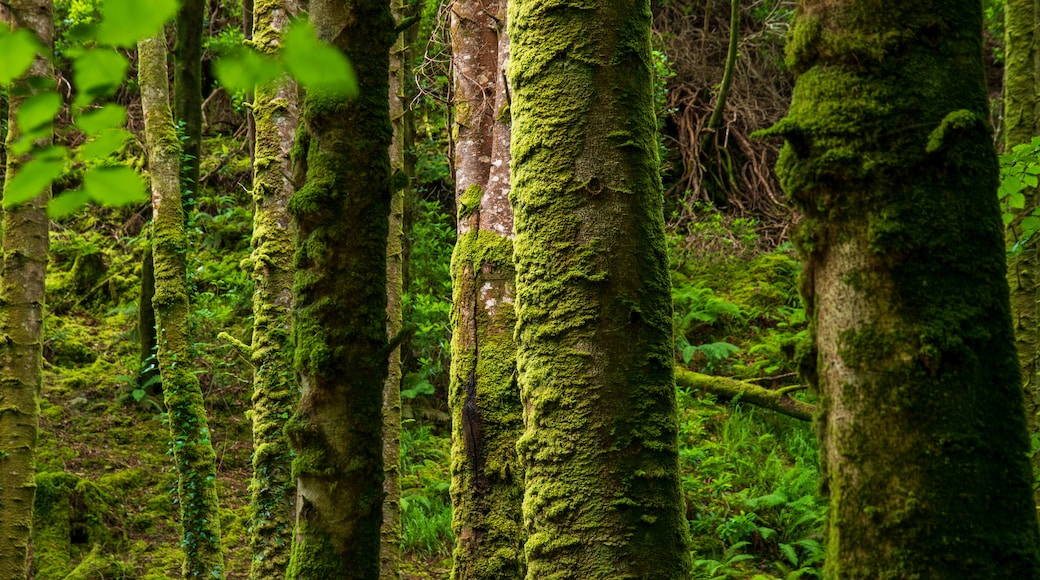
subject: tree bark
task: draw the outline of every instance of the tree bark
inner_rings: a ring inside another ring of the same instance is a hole
[[[292,366],[291,322],[293,271],[292,259],[294,243],[288,204],[293,193],[291,153],[299,120],[297,86],[289,77],[283,77],[257,88],[252,109],[257,126],[253,183],[254,208],[252,265],[255,288],[253,307],[254,317],[251,358],[255,370],[253,380],[253,478],[251,484],[251,579],[285,579],[291,552],[295,487],[290,470],[292,455],[283,427],[299,398],[300,391]],[[256,50],[275,56],[280,48],[280,40],[290,21],[299,11],[297,0],[262,0],[257,2],[252,36]]]
[[[193,203],[200,176],[201,141],[202,133],[202,49],[206,8],[206,0],[181,0],[181,7],[177,16],[177,39],[175,55],[174,83],[174,112],[177,122],[183,123],[184,138],[182,143],[183,169],[181,174],[182,188],[195,194],[185,198],[186,208],[190,208]]]
[[[1009,152],[1017,145],[1031,142],[1033,136],[1038,134],[1037,101],[1037,27],[1040,22],[1036,0],[1007,0],[1005,12],[1004,151]],[[1040,271],[1040,250],[1035,236],[1017,251],[1009,255],[1007,277],[1010,289],[1012,316],[1022,378],[1027,419],[1030,433],[1034,435],[1040,434],[1040,387],[1038,383],[1038,358],[1040,354],[1040,320],[1038,310],[1038,275]],[[1008,248],[1013,248],[1020,240],[1022,218],[1032,214],[1037,207],[1037,190],[1031,188],[1024,190],[1025,206],[1019,210],[1013,210],[1013,219],[1006,227],[1005,241]],[[1040,472],[1040,453],[1032,457],[1034,475]],[[1034,491],[1035,498],[1040,501],[1040,489]]]
[[[800,3],[787,57],[797,79],[789,116],[768,132],[787,139],[777,170],[783,184],[805,217],[796,238],[806,263],[803,288],[817,352],[805,369],[821,396],[820,433],[823,488],[830,498],[824,577],[846,580],[888,578],[1039,578],[1038,535],[1028,458],[1029,446],[1005,274],[1005,253],[996,195],[998,167],[992,144],[982,60],[982,6],[975,1],[805,0]]]
[[[169,417],[174,458],[178,474],[178,490],[185,557],[183,577],[224,578],[224,570],[221,543],[219,506],[216,490],[216,464],[200,385],[192,369],[187,329],[189,304],[185,260],[187,248],[180,188],[181,151],[169,104],[165,38],[161,34],[138,42],[138,64],[153,203],[153,256],[155,279],[154,307],[157,321],[158,363],[164,387],[164,398]]]
[[[48,187],[34,199],[16,207],[3,209],[1,246],[4,257],[0,266],[0,415],[0,578],[23,579],[29,575],[36,464],[35,456],[39,417],[39,394],[42,382],[42,333],[45,298],[45,277],[48,260],[48,220],[46,209],[52,190]],[[5,149],[18,140],[17,113],[22,103],[35,92],[33,80],[51,82],[54,75],[50,59],[54,36],[51,0],[14,0],[9,3],[13,29],[29,29],[49,53],[37,57],[25,75],[14,84],[9,92],[9,122]],[[5,176],[9,178],[15,175],[28,157],[9,154],[6,160]],[[37,141],[36,146],[50,145],[50,137]]]
[[[394,39],[394,26],[387,0],[311,0],[309,13],[319,37],[341,50],[355,67],[361,94],[351,99],[315,90],[307,93],[294,173],[299,180],[289,207],[298,235],[295,263],[294,306],[295,367],[303,389],[302,400],[286,428],[296,455],[292,468],[297,480],[297,524],[287,578],[328,579],[378,579],[383,494],[382,395],[387,376],[386,253],[391,192],[391,176],[388,152],[392,132],[388,109],[389,48]]]
[[[515,308],[515,269],[513,265],[513,218],[509,200],[509,168],[510,112],[505,79],[509,53],[505,0],[466,0],[456,3],[451,13],[452,62],[455,128],[455,176],[458,234],[451,266],[453,292],[451,384],[449,394],[453,428],[452,467],[453,528],[456,538],[452,579],[516,579],[525,574],[524,540],[521,511],[524,476],[516,451],[516,442],[522,430],[522,412],[516,380]]]
[[[655,134],[650,49],[650,2],[598,0],[580,3],[513,0],[508,8],[511,51],[513,202],[516,235],[518,371],[525,421],[518,448],[527,475],[523,517],[529,536],[526,545],[528,579],[675,579],[689,576],[687,525],[679,485],[670,288]]]
[[[413,35],[410,28],[398,34],[390,51],[389,72],[389,112],[393,130],[389,154],[392,171],[393,196],[391,201],[387,247],[387,338],[393,341],[403,330],[404,258],[405,231],[404,216],[406,201],[414,195],[411,182],[414,177],[414,118],[411,105],[415,92],[412,76],[413,59],[410,40]],[[396,580],[400,578],[402,529],[400,502],[401,493],[400,476],[400,458],[402,350],[400,345],[389,354],[388,374],[383,393],[383,435],[384,493],[380,556],[380,580]],[[390,5],[394,21],[399,25],[416,13],[416,4],[410,0],[391,0]]]

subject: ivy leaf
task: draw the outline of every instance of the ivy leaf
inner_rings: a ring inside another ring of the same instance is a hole
[[[3,208],[11,208],[30,200],[34,198],[45,190],[56,179],[62,175],[65,164],[63,160],[58,160],[42,158],[37,158],[27,163],[7,182],[3,196]]]
[[[97,37],[100,42],[113,46],[128,48],[133,47],[138,40],[149,37],[157,33],[166,21],[175,15],[179,7],[179,0],[106,0],[102,8],[102,20],[97,30]]]
[[[240,48],[230,55],[219,59],[215,65],[215,73],[220,83],[231,92],[252,92],[256,86],[272,81],[283,72],[279,63],[256,52],[245,48]]]
[[[83,179],[83,191],[94,201],[107,206],[118,206],[143,202],[149,198],[145,190],[144,181],[132,168],[119,166],[121,167],[96,167],[88,169],[85,173]]]
[[[60,112],[62,108],[62,101],[59,94],[51,92],[34,95],[26,100],[18,107],[17,116],[18,128],[26,135],[32,134],[42,129],[48,128],[54,119]]]
[[[74,82],[78,92],[75,101],[77,105],[84,106],[90,103],[95,99],[113,94],[121,85],[129,67],[129,63],[126,57],[111,49],[102,48],[84,51],[74,59]]]
[[[345,96],[356,96],[359,92],[356,75],[346,57],[337,49],[321,42],[316,37],[313,27],[307,21],[299,21],[291,26],[285,36],[282,60],[287,70],[303,85],[309,89],[315,89]]]
[[[58,218],[65,217],[86,204],[89,200],[89,195],[82,190],[66,191],[50,201],[48,208],[48,216],[52,218]]]
[[[91,141],[81,146],[78,153],[78,157],[83,161],[104,158],[118,151],[131,137],[129,132],[120,128],[114,129],[107,129],[101,132]]]
[[[41,47],[35,36],[28,29],[21,29],[12,32],[4,25],[0,24],[0,54],[4,57],[0,59],[0,87],[7,86],[26,72],[31,65],[37,53],[41,51]]]
[[[119,127],[123,126],[126,120],[126,113],[124,107],[114,104],[106,104],[99,109],[84,113],[77,117],[75,124],[82,131],[89,134],[95,134],[107,129]]]

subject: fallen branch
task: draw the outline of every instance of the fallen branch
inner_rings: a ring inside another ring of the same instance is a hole
[[[714,394],[721,400],[735,399],[805,421],[811,421],[816,409],[813,405],[792,398],[789,394],[793,389],[788,388],[777,390],[768,389],[743,381],[731,378],[711,376],[693,372],[677,367],[675,371],[676,384],[688,388],[701,390]]]

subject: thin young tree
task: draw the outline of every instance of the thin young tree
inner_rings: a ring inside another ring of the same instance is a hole
[[[513,218],[509,200],[509,169],[510,111],[505,83],[508,46],[505,0],[461,0],[451,11],[452,60],[455,134],[454,160],[458,234],[451,265],[453,294],[451,382],[448,401],[452,410],[452,469],[453,527],[456,539],[452,575],[454,579],[512,579],[524,576],[524,537],[521,513],[524,475],[515,447],[524,423],[516,378],[515,309],[515,270],[513,266]]]
[[[978,1],[802,0],[788,49],[788,64],[797,77],[789,116],[768,132],[787,138],[777,170],[784,186],[804,216],[797,238],[805,264],[802,284],[816,349],[805,362],[809,380],[819,391],[822,410],[818,421],[824,489],[829,495],[825,577],[848,579],[907,578],[1039,578],[1038,537],[1019,369],[1009,311],[1003,235],[996,194],[998,176],[982,61],[982,9]]]
[[[1012,219],[1006,226],[1006,247],[1017,249],[1009,254],[1007,278],[1010,289],[1012,316],[1023,384],[1027,420],[1031,434],[1040,434],[1040,387],[1038,383],[1038,358],[1040,354],[1040,320],[1038,312],[1038,285],[1040,273],[1040,250],[1035,236],[1028,238],[1022,227],[1023,220],[1039,206],[1035,187],[1023,191],[1023,208],[1012,210]],[[1004,124],[1004,150],[1009,153],[1016,146],[1031,142],[1034,136],[1040,134],[1037,94],[1038,55],[1036,46],[1040,14],[1035,0],[1008,0],[1005,5]],[[1040,454],[1032,456],[1034,473],[1040,473]],[[1040,488],[1034,494],[1040,499]]]
[[[284,76],[256,88],[252,111],[256,129],[253,192],[254,208],[251,263],[255,290],[253,301],[254,317],[251,356],[254,369],[252,412],[253,442],[253,475],[251,485],[251,578],[277,580],[285,578],[291,552],[295,487],[291,474],[292,454],[283,428],[299,397],[299,388],[292,366],[291,321],[294,243],[287,206],[293,193],[291,152],[299,119],[297,85],[290,77]],[[277,0],[258,3],[252,19],[253,46],[263,53],[276,56],[291,18],[299,13],[297,0]]]
[[[527,578],[629,578],[672,580],[689,576],[687,528],[679,485],[670,288],[655,132],[650,44],[651,4],[646,0],[595,0],[579,3],[512,0],[509,7],[512,105],[512,193],[516,235],[518,374],[524,411],[524,432],[517,445],[527,474],[523,514],[527,532]]]
[[[45,298],[45,277],[48,258],[48,220],[46,209],[52,190],[48,187],[29,202],[3,209],[0,277],[0,353],[0,475],[0,579],[23,579],[29,576],[36,465],[35,455],[39,420],[39,394],[42,383],[43,322]],[[51,0],[15,0],[0,7],[0,16],[13,29],[25,29],[32,32],[46,52],[37,56],[29,69],[9,90],[9,122],[5,150],[20,139],[17,119],[19,107],[43,85],[52,86],[53,72],[50,57],[54,39],[52,5]],[[5,186],[28,159],[11,151],[6,155]],[[42,146],[52,142],[48,135],[35,144]]]
[[[319,38],[344,52],[356,72],[360,93],[354,98],[312,86],[305,97],[294,171],[297,189],[288,207],[297,231],[293,317],[296,368],[302,388],[302,398],[286,429],[297,455],[292,465],[297,484],[297,523],[287,578],[326,579],[378,579],[383,492],[382,395],[388,371],[387,359],[392,349],[388,343],[386,325],[386,250],[391,193],[391,175],[388,151],[392,133],[388,109],[389,49],[396,33],[387,0],[311,0],[309,13]]]
[[[161,33],[138,42],[138,75],[145,121],[146,146],[153,202],[153,223],[152,228],[155,293],[153,300],[157,324],[157,360],[164,387],[164,400],[169,416],[172,446],[178,477],[178,495],[185,556],[183,575],[187,578],[224,578],[224,569],[221,542],[219,507],[216,488],[216,462],[200,384],[191,366],[188,331],[188,313],[189,305],[185,258],[187,247],[180,187],[181,151],[169,102],[165,36]]]

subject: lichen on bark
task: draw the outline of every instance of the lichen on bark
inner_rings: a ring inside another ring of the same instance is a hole
[[[297,231],[293,311],[294,365],[302,386],[302,398],[286,428],[294,451],[293,474],[297,481],[296,528],[287,578],[377,578],[379,574],[380,529],[383,497],[382,395],[387,373],[386,286],[386,250],[391,177],[388,150],[391,138],[388,104],[388,52],[395,34],[388,3],[382,0],[311,0],[310,16],[319,37],[343,52],[355,68],[361,94],[353,99],[312,88],[305,97],[301,128],[294,151],[294,175],[300,179],[288,207]]]
[[[188,325],[189,302],[185,260],[187,248],[179,176],[181,157],[179,144],[169,103],[165,37],[161,34],[138,42],[138,73],[141,90],[153,207],[152,241],[155,284],[153,302],[157,324],[157,359],[164,388],[164,399],[169,418],[173,454],[178,476],[178,490],[185,557],[182,573],[186,577],[223,578],[225,574],[221,549],[220,518],[216,487],[216,463],[200,383],[190,364]]]
[[[1010,318],[1001,223],[996,199],[997,163],[991,140],[982,64],[981,5],[968,0],[937,2],[804,0],[800,5],[788,49],[788,64],[797,79],[789,116],[767,132],[787,139],[777,169],[782,185],[805,215],[796,238],[804,260],[803,287],[816,350],[804,369],[820,394],[819,429],[824,490],[829,496],[825,577],[848,579],[905,578],[1040,578],[1025,419]]]
[[[671,304],[653,111],[649,2],[513,0],[510,4],[513,185],[516,236],[518,372],[526,426],[517,446],[527,475],[524,508],[528,578],[612,578],[675,579],[689,576],[687,532],[679,488],[676,405],[673,375]]]
[[[522,411],[516,379],[515,302],[515,270],[513,266],[512,211],[509,204],[510,128],[508,110],[510,94],[505,84],[509,52],[505,0],[468,0],[456,3],[451,19],[456,146],[454,150],[458,236],[451,262],[453,297],[452,314],[452,355],[449,403],[452,410],[452,471],[453,527],[456,538],[451,578],[462,580],[516,579],[525,576],[524,534],[521,512],[524,477],[515,446],[522,429]]]
[[[21,579],[28,577],[28,559],[30,555],[35,488],[36,448],[39,419],[39,394],[42,383],[42,352],[49,221],[45,210],[52,191],[49,186],[32,200],[12,208],[4,208],[2,216],[2,263],[0,269],[0,424],[0,578]],[[53,44],[53,9],[50,0],[14,0],[8,3],[13,28],[30,30],[49,54],[38,55],[24,76],[16,81],[9,92],[9,122],[5,150],[20,138],[16,120],[19,108],[23,102],[42,87],[53,87],[53,73],[49,53]],[[29,158],[9,153],[6,159],[5,177],[8,181]],[[36,142],[37,146],[49,145],[53,139],[49,136]]]
[[[295,490],[290,470],[292,455],[283,427],[299,398],[300,391],[292,366],[291,319],[293,273],[293,234],[287,206],[293,191],[291,153],[298,121],[297,84],[286,76],[256,88],[253,108],[256,131],[253,189],[254,210],[251,263],[255,288],[253,307],[254,317],[251,357],[254,368],[252,417],[253,429],[253,475],[251,485],[251,579],[284,579],[287,570],[292,542]],[[295,0],[257,0],[254,7],[253,45],[257,50],[273,55],[279,50],[281,36],[300,8]]]

